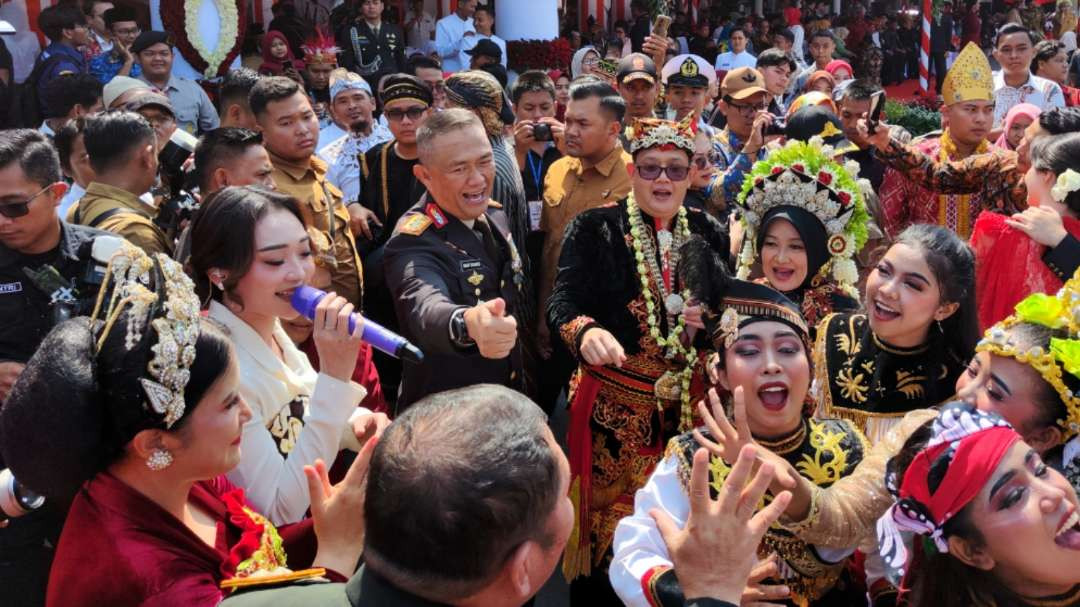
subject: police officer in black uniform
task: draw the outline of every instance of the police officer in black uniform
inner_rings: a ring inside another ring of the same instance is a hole
[[[384,75],[404,71],[406,42],[402,28],[395,24],[383,22],[382,17],[384,6],[383,0],[360,0],[361,13],[350,23],[340,29],[336,37],[342,50],[340,58],[342,66],[364,77],[371,86],[373,90],[377,90],[379,79]]]
[[[67,188],[62,181],[58,156],[46,137],[35,129],[0,130],[0,404],[46,334],[61,320],[91,312],[109,256],[123,242],[119,237],[100,230],[66,223],[57,218],[57,207]],[[44,508],[11,520],[0,531],[0,588],[4,588],[4,605],[44,605],[48,573],[66,512],[66,505],[46,503]],[[47,427],[34,430],[48,432]]]
[[[502,384],[525,392],[521,342],[516,318],[520,316],[524,283],[521,257],[510,235],[507,218],[499,204],[490,199],[495,171],[490,144],[478,117],[465,109],[452,109],[430,116],[418,133],[419,164],[413,171],[426,187],[429,195],[402,217],[385,249],[385,273],[402,334],[426,353],[422,365],[405,365],[398,405],[400,411],[427,394],[478,383]]]

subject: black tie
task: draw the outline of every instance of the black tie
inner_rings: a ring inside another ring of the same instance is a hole
[[[480,217],[475,221],[474,228],[479,234],[487,255],[495,265],[496,269],[500,269],[502,264],[499,246],[491,230],[484,217]]]

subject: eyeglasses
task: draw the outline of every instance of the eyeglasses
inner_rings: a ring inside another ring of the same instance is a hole
[[[4,203],[0,204],[0,215],[9,218],[16,218],[24,216],[29,213],[29,205],[38,197],[50,189],[53,184],[50,184],[32,196],[26,199],[21,201]]]
[[[653,181],[659,178],[661,173],[666,173],[667,177],[672,181],[682,181],[687,178],[689,171],[689,166],[679,165],[673,165],[665,167],[658,165],[642,165],[636,167],[636,172],[644,179],[648,181]]]
[[[700,170],[704,170],[709,166],[719,166],[720,156],[716,151],[712,151],[707,154],[699,154],[694,156],[692,160],[693,164]]]
[[[415,107],[411,107],[406,109],[387,109],[384,113],[389,121],[398,122],[402,121],[405,117],[414,122],[420,119],[427,108]]]
[[[758,112],[767,110],[768,106],[767,103],[762,103],[754,105],[745,105],[732,102],[728,102],[729,106],[737,110],[740,115],[747,118],[751,117]]]

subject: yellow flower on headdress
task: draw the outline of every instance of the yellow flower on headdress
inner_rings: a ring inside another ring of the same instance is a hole
[[[1063,317],[1064,309],[1063,303],[1058,297],[1041,293],[1035,293],[1027,297],[1015,306],[1016,315],[1020,320],[1056,329],[1065,326],[1067,320]]]
[[[1080,379],[1080,340],[1052,338],[1050,342],[1050,350],[1055,359],[1061,363],[1065,371]]]
[[[1072,192],[1080,189],[1080,174],[1072,169],[1067,169],[1057,177],[1055,184],[1051,189],[1051,195],[1053,199],[1058,202],[1062,202]]]

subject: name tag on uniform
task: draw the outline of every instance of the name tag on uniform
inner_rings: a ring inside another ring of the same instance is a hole
[[[22,286],[21,282],[15,282],[11,283],[4,283],[0,284],[0,294],[16,293],[22,291]]]
[[[460,265],[461,271],[464,273],[472,270],[476,270],[482,268],[482,261],[475,259],[468,259],[461,262]]]

